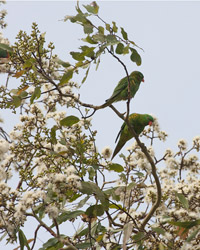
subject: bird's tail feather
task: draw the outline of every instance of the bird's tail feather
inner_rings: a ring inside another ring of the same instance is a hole
[[[125,144],[127,142],[119,141],[113,153],[111,160],[115,157],[115,156],[121,149]]]

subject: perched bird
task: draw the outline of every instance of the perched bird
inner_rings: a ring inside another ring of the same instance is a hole
[[[147,114],[141,114],[133,113],[129,115],[129,120],[131,127],[133,127],[134,130],[138,136],[144,130],[145,126],[150,125],[150,127],[153,121],[154,121],[153,117]],[[124,122],[118,134],[115,142],[117,141],[119,136],[120,136],[118,143],[113,153],[111,160],[115,157],[116,154],[120,151],[127,141],[133,138],[133,134],[131,132],[128,128],[127,124]]]
[[[12,48],[10,47],[6,44],[0,43],[0,64],[8,63],[10,59],[10,55],[12,52]]]
[[[113,92],[112,96],[108,99],[107,99],[105,104],[107,106],[113,103],[113,102],[117,102],[123,100],[127,100],[128,98],[128,77],[125,77],[121,79],[116,87]],[[144,77],[142,73],[138,71],[134,71],[129,75],[130,85],[130,98],[133,98],[138,90],[141,82],[143,81],[144,83]]]
[[[0,48],[0,58],[9,58],[9,56],[10,56],[8,51]]]

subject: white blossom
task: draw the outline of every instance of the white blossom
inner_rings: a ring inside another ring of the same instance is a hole
[[[187,142],[183,139],[182,139],[178,141],[178,146],[180,149],[181,150],[185,151],[187,148]]]
[[[166,139],[168,135],[165,131],[159,131],[158,134],[158,138],[163,141],[166,141]]]
[[[112,149],[108,146],[107,146],[103,148],[101,154],[102,152],[102,154],[104,158],[105,159],[106,159],[110,158],[112,153]]]
[[[50,218],[54,218],[58,217],[59,211],[59,210],[56,206],[50,205],[46,207],[45,211],[49,216]]]
[[[72,173],[73,175],[76,171],[75,167],[72,165],[70,166],[68,166],[65,170],[66,173],[69,177]]]
[[[6,140],[0,139],[0,155],[2,155],[6,153],[7,151],[8,153],[9,148],[9,144]]]

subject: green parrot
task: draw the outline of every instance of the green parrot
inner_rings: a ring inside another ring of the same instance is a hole
[[[145,126],[150,125],[150,127],[153,121],[154,121],[153,117],[147,114],[142,114],[132,113],[131,115],[130,113],[128,120],[129,118],[130,125],[131,125],[138,136],[144,130]],[[133,136],[131,132],[130,132],[126,123],[124,122],[118,134],[115,143],[120,135],[120,137],[118,143],[113,153],[111,160],[115,157],[116,154],[120,151],[127,141],[134,137]]]
[[[113,92],[112,96],[108,99],[106,101],[106,106],[110,105],[114,102],[117,102],[123,100],[127,100],[128,98],[128,77],[125,77],[121,79],[116,87]],[[130,83],[130,97],[133,98],[138,90],[141,82],[144,82],[144,77],[142,73],[138,71],[134,71],[129,75]]]
[[[6,63],[9,62],[11,53],[12,53],[12,48],[10,47],[6,44],[0,43],[0,64]]]
[[[9,56],[10,56],[8,51],[5,50],[0,48],[0,58],[9,58]]]

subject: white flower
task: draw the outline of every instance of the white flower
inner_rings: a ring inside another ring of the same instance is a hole
[[[78,175],[72,174],[67,177],[67,182],[76,182],[80,180],[80,177]]]
[[[70,86],[65,86],[62,88],[62,92],[65,94],[71,94],[72,92],[72,87]]]
[[[38,164],[37,169],[37,173],[38,175],[44,173],[47,169],[46,165],[42,162],[40,158],[38,159],[37,160]]]
[[[197,147],[198,146],[199,148],[200,144],[200,136],[195,136],[193,139],[193,145]]]
[[[72,165],[68,167],[67,167],[65,171],[68,176],[75,173],[76,171],[75,167]]]
[[[166,163],[167,167],[171,168],[172,169],[178,169],[179,164],[178,163],[175,158],[171,157],[169,157],[168,159],[167,157]]]
[[[166,158],[171,157],[174,155],[173,151],[170,149],[166,149],[165,153],[166,157]]]
[[[64,174],[60,173],[55,173],[53,176],[53,181],[56,182],[65,182],[66,180],[66,176]]]
[[[163,141],[166,141],[166,139],[168,135],[165,131],[162,131],[158,132],[158,138]]]
[[[148,149],[149,154],[153,157],[155,156],[154,150],[152,146],[149,146]]]
[[[154,131],[158,133],[160,132],[160,127],[158,121],[156,117],[152,117],[154,118],[154,122],[152,124]]]
[[[106,159],[107,159],[111,157],[112,151],[110,147],[108,146],[107,146],[103,148],[102,152],[101,152],[105,160]]]
[[[11,131],[9,135],[11,140],[15,140],[23,138],[22,137],[22,132],[20,131],[13,131],[15,130]]]
[[[185,151],[187,148],[187,142],[183,139],[182,139],[178,141],[178,146],[180,149],[181,150]]]
[[[0,154],[5,154],[9,149],[9,144],[6,140],[0,139]]]
[[[59,211],[57,207],[52,205],[48,205],[50,206],[47,206],[45,210],[48,214],[50,218],[54,218],[58,217]]]
[[[5,168],[0,167],[0,181],[3,181],[6,177],[7,175],[4,169]]]

